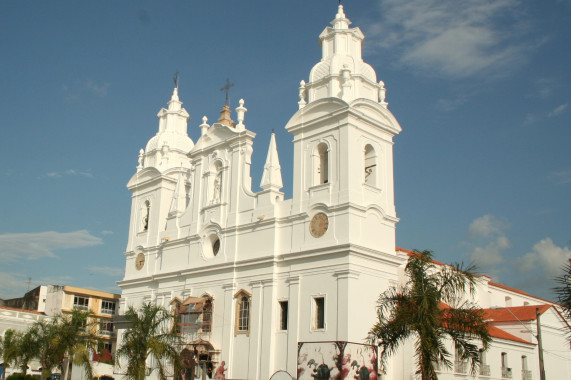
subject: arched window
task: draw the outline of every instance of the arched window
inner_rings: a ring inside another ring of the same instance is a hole
[[[364,152],[364,171],[365,183],[372,186],[377,186],[377,163],[375,151],[372,145],[366,144]]]
[[[314,185],[324,184],[329,182],[328,170],[329,162],[328,151],[328,147],[326,143],[321,143],[317,145],[316,152],[314,159],[315,167],[314,181]]]
[[[150,212],[150,203],[147,199],[147,201],[145,201],[144,206],[142,210],[143,216],[142,221],[143,231],[148,231],[149,222]]]
[[[235,334],[249,334],[249,324],[251,304],[251,294],[244,290],[241,290],[235,294],[236,304],[236,313]]]

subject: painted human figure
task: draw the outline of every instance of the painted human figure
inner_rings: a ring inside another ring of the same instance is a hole
[[[225,367],[224,369],[225,363],[225,361],[222,361],[219,367],[217,368],[215,373],[213,377],[215,379],[225,380],[225,376],[224,372],[228,370]]]

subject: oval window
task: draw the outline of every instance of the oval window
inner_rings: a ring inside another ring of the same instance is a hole
[[[215,257],[218,253],[220,248],[220,240],[217,238],[216,238],[212,245],[213,256],[214,255]]]

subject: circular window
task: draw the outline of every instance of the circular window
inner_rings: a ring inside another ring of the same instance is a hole
[[[216,256],[218,254],[220,247],[220,242],[219,238],[216,237],[212,245],[212,251],[214,256]]]

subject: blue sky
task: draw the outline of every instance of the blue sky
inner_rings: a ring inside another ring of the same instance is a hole
[[[26,1],[0,2],[0,142],[0,298],[16,297],[37,284],[64,284],[120,292],[114,283],[122,278],[130,210],[130,193],[124,185],[135,172],[138,152],[158,130],[157,112],[171,98],[173,72],[180,70],[180,97],[191,116],[189,135],[196,141],[203,114],[214,121],[225,99],[220,89],[228,76],[235,85],[231,92],[231,107],[236,108],[238,98],[245,98],[247,128],[257,133],[253,158],[253,185],[258,189],[271,130],[275,128],[287,197],[291,197],[292,139],[283,127],[297,108],[297,86],[321,56],[316,38],[336,13],[337,0],[245,1],[213,1]],[[571,0],[478,0],[344,1],[347,17],[365,33],[364,57],[386,84],[389,107],[404,128],[395,141],[395,175],[398,245],[403,248],[432,249],[440,261],[476,261],[482,270],[503,283],[551,299],[552,279],[570,256],[571,224],[571,63],[570,36]]]

